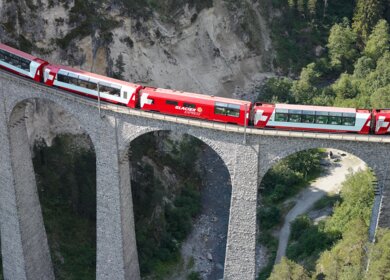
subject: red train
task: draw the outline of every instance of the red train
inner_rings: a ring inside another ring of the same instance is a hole
[[[6,70],[61,89],[93,98],[100,98],[105,101],[143,110],[152,111],[168,114],[234,124],[259,128],[338,133],[349,132],[364,134],[390,134],[390,109],[373,109],[375,110],[301,105],[257,103],[253,104],[247,101],[193,93],[184,92],[166,89],[147,87],[60,65],[50,64],[46,61],[0,43],[0,67]]]

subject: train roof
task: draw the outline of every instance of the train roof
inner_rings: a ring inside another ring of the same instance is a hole
[[[310,105],[306,105],[286,104],[280,103],[276,104],[266,103],[256,103],[256,106],[274,107],[277,109],[284,109],[297,110],[318,111],[339,112],[351,113],[362,112],[369,112],[369,110],[365,109],[360,109],[341,107],[322,106]]]
[[[170,98],[174,98],[179,101],[189,101],[188,98],[200,99],[202,100],[216,102],[220,102],[239,105],[251,104],[251,102],[249,101],[234,99],[223,97],[216,96],[197,93],[193,93],[187,92],[168,89],[161,88],[145,87],[144,91],[147,91],[148,93],[152,93],[154,92],[160,94],[164,94],[165,96],[169,96]]]
[[[283,109],[302,110],[321,111],[333,111],[342,112],[355,113],[357,109],[353,108],[331,107],[329,106],[320,106],[304,105],[284,104],[275,104],[275,108],[279,109]]]
[[[36,61],[42,63],[47,63],[46,61],[41,59],[37,57],[19,50],[11,47],[4,44],[0,43],[0,49],[7,51],[7,52],[12,53],[18,56],[32,61]]]
[[[60,70],[64,70],[70,72],[80,75],[86,76],[92,78],[103,81],[112,83],[119,84],[135,88],[141,87],[141,85],[125,81],[112,78],[86,71],[79,69],[74,68],[67,66],[61,65],[51,64],[46,67],[49,68],[54,69],[58,71]]]

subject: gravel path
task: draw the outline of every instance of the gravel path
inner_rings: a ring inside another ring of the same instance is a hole
[[[355,172],[360,169],[362,170],[366,168],[365,163],[355,156],[348,154],[344,154],[340,151],[332,149],[334,156],[332,160],[327,160],[330,164],[325,169],[325,173],[315,181],[307,188],[297,195],[295,205],[288,213],[285,218],[284,224],[279,234],[279,245],[276,258],[274,263],[279,263],[282,257],[285,256],[290,232],[290,223],[298,216],[308,211],[312,207],[314,203],[328,193],[338,193],[340,190],[342,182],[345,180],[345,176],[351,172]],[[334,161],[338,159],[338,163]]]

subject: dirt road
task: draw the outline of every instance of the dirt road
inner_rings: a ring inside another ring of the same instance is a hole
[[[285,218],[284,224],[279,234],[279,245],[276,258],[274,263],[279,263],[282,257],[285,256],[287,247],[288,240],[290,233],[290,223],[298,216],[308,211],[312,207],[314,203],[328,193],[338,193],[340,190],[342,182],[345,180],[345,176],[351,172],[355,172],[360,169],[362,170],[366,168],[365,163],[355,156],[348,154],[345,155],[340,151],[332,149],[333,155],[333,159],[325,161],[331,163],[325,168],[325,172],[318,179],[296,196],[296,204],[288,213]]]

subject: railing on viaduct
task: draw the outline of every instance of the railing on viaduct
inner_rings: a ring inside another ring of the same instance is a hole
[[[173,116],[133,109],[109,103],[100,103],[95,100],[42,85],[1,71],[0,78],[8,79],[8,85],[18,93],[21,86],[13,83],[17,79],[22,83],[24,88],[20,90],[20,96],[10,96],[9,99],[40,98],[48,98],[66,105],[78,114],[84,125],[90,125],[89,132],[95,141],[97,153],[97,164],[101,174],[97,174],[97,205],[97,216],[108,225],[101,226],[97,220],[97,279],[140,279],[130,275],[124,267],[130,263],[137,268],[136,254],[128,249],[134,250],[134,227],[131,231],[131,237],[127,238],[121,222],[123,216],[122,208],[130,209],[132,204],[131,200],[123,202],[128,196],[130,180],[127,174],[121,174],[122,170],[128,170],[127,162],[122,162],[118,151],[123,152],[131,140],[148,131],[174,128],[200,138],[215,149],[226,165],[231,177],[232,191],[224,273],[224,278],[229,280],[244,279],[254,279],[255,269],[256,208],[257,204],[258,184],[267,169],[279,159],[299,150],[320,147],[332,147],[355,153],[368,163],[378,175],[378,181],[385,185],[389,150],[390,136],[322,133],[257,129],[227,124]],[[7,216],[10,220],[7,224],[11,230],[14,223],[19,227],[20,221],[16,204],[18,200],[15,196],[15,182],[11,164],[4,164],[5,168],[0,171],[0,181],[4,180],[3,186],[4,197],[11,196],[6,202],[13,212]],[[8,115],[13,110],[12,101],[7,100],[6,89],[0,87],[0,97],[5,97],[0,102],[0,116],[7,119],[0,122],[0,131],[13,133],[15,141],[18,132],[26,135],[25,131],[10,127]],[[10,267],[20,268],[19,262],[26,258],[19,239],[24,233],[20,229],[19,237],[8,243],[14,246],[13,241],[20,247],[20,257],[8,258]],[[13,157],[9,147],[14,146],[16,151],[18,145],[0,134],[0,139],[6,143],[0,150],[5,159]],[[21,152],[16,155],[28,162]],[[23,119],[22,111],[20,116],[15,116],[15,120]],[[115,203],[108,211],[106,207],[109,203]],[[123,124],[127,122],[127,126],[116,126],[117,122]],[[27,220],[20,226],[29,225]],[[376,208],[381,208],[379,199]],[[125,220],[127,226],[133,222]],[[28,153],[28,148],[25,144],[24,150]],[[11,246],[5,246],[10,251]],[[116,147],[110,143],[116,143]]]

